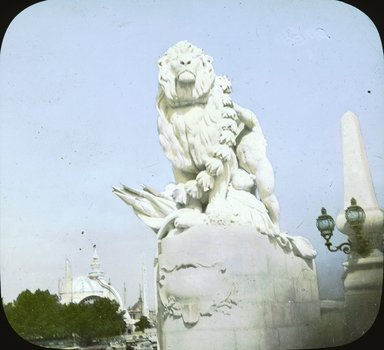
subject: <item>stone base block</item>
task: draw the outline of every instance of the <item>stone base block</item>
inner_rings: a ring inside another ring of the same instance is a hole
[[[157,270],[158,336],[161,350],[181,350],[198,349],[216,350],[283,349],[316,346],[316,328],[309,326],[320,323],[320,305],[315,266],[314,261],[297,257],[289,250],[285,250],[274,239],[260,234],[250,227],[240,226],[197,226],[187,230],[180,234],[166,237],[159,242]]]

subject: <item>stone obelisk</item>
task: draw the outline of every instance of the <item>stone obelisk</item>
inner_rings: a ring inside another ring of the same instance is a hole
[[[366,214],[366,219],[364,226],[365,234],[369,235],[380,232],[382,233],[384,220],[384,212],[379,208],[374,189],[363,139],[361,133],[359,121],[356,115],[351,112],[347,112],[342,117],[342,136],[343,158],[344,186],[344,210],[349,206],[352,197],[356,199],[359,206],[363,208]],[[337,226],[340,231],[348,235],[352,233],[346,221],[344,211],[337,217]]]
[[[342,137],[344,184],[344,209],[350,205],[351,198],[355,198],[358,205],[362,207],[367,215],[362,229],[364,237],[370,242],[371,252],[369,256],[363,258],[353,251],[344,264],[345,269],[344,282],[347,324],[348,331],[351,341],[360,337],[372,326],[379,310],[382,290],[383,272],[383,261],[382,246],[384,227],[384,211],[379,208],[373,185],[366,152],[361,132],[359,121],[356,115],[350,111],[342,115]],[[337,228],[352,239],[353,232],[346,220],[343,210],[337,217]]]

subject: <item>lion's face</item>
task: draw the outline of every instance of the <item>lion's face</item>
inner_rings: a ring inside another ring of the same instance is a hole
[[[186,105],[200,102],[208,93],[212,86],[215,76],[212,64],[212,58],[204,54],[202,50],[198,48],[186,41],[182,41],[170,48],[158,62],[159,72],[159,84],[169,102],[174,105]]]

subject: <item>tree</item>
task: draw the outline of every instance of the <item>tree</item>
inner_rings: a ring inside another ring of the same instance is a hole
[[[151,325],[147,317],[145,316],[141,316],[140,320],[135,324],[136,330],[144,332],[145,329],[151,328]]]
[[[120,335],[124,332],[126,326],[123,315],[117,302],[104,298],[98,298],[91,303],[86,303],[61,305],[57,296],[45,291],[38,290],[33,293],[28,290],[24,290],[17,298],[14,302],[4,305],[4,311],[11,326],[19,335],[28,340],[64,338],[72,338],[72,334],[77,334],[84,344],[88,344],[94,339],[111,336]]]
[[[44,291],[38,290],[34,293],[33,293],[27,289],[19,294],[17,298],[13,303],[7,304],[4,310],[10,324],[19,335],[27,339],[50,338],[55,338],[65,336],[65,331],[63,323],[60,322],[60,316],[62,312],[62,306],[58,301],[58,296],[49,294],[48,290]]]
[[[89,344],[94,339],[122,334],[126,327],[123,315],[123,312],[119,311],[119,305],[114,301],[104,298],[98,298],[92,303],[69,304],[65,311],[66,315],[65,315],[70,332],[75,333],[83,340],[85,344]]]

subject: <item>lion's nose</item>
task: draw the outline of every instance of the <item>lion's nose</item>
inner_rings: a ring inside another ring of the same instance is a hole
[[[180,64],[183,65],[188,65],[192,62],[190,60],[186,62],[184,61],[180,61]]]

